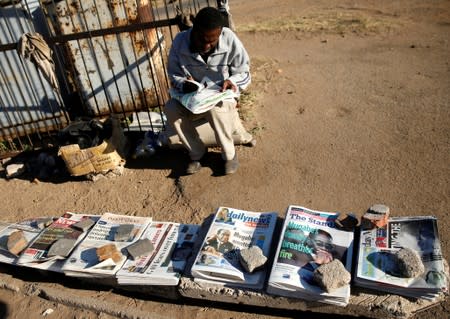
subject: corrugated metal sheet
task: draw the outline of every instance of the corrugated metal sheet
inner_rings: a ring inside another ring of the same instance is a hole
[[[47,132],[59,129],[66,125],[66,118],[62,108],[62,101],[60,95],[54,91],[32,62],[20,58],[16,50],[0,51],[0,141],[41,132]],[[33,32],[34,28],[30,17],[21,5],[12,5],[0,8],[0,44],[9,44],[18,42],[23,33]]]
[[[77,89],[90,113],[94,115],[106,115],[112,113],[133,112],[163,105],[167,97],[168,88],[163,58],[165,54],[163,36],[154,29],[149,29],[144,31],[126,32],[68,41],[66,57],[68,63],[72,63],[74,71],[72,75]],[[86,0],[64,1],[57,3],[53,9],[57,25],[53,27],[64,35],[95,30],[105,29],[134,23],[151,21],[151,8],[150,1],[138,0]]]

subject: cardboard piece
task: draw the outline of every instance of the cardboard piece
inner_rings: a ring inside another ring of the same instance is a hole
[[[81,150],[78,144],[73,144],[61,147],[59,150],[58,155],[62,157],[70,174],[73,176],[79,176],[94,173],[101,173],[116,168],[123,160],[116,150],[113,144],[105,140],[103,143],[97,146]]]

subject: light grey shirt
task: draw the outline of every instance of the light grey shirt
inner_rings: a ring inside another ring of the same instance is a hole
[[[168,70],[169,79],[173,88],[181,92],[183,83],[187,77],[181,66],[185,67],[195,80],[199,82],[206,76],[221,87],[225,79],[228,79],[241,90],[245,89],[251,82],[249,57],[243,45],[233,31],[228,28],[223,27],[217,46],[205,62],[199,54],[190,52],[190,43],[191,29],[178,33],[174,39],[169,53]]]

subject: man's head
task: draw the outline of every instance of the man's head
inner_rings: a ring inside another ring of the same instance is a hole
[[[217,233],[217,236],[220,242],[228,242],[230,237],[231,233],[229,230],[225,229],[219,229]]]
[[[195,18],[191,35],[191,49],[193,52],[197,52],[201,54],[206,54],[211,52],[216,46],[218,42],[222,29],[224,25],[224,19],[222,13],[216,9],[212,7],[205,7],[198,12]]]

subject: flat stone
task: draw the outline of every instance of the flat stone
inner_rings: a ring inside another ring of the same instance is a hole
[[[337,228],[342,230],[349,231],[353,231],[358,224],[358,219],[352,214],[339,214],[338,218],[335,220],[335,224]]]
[[[95,221],[90,218],[86,218],[70,226],[73,228],[84,232],[92,227],[95,223]]]
[[[398,269],[398,274],[400,277],[413,278],[420,276],[425,271],[425,267],[419,254],[415,251],[411,249],[407,248],[403,248],[395,253],[395,259]]]
[[[140,257],[140,256],[149,255],[154,251],[154,247],[152,243],[149,239],[145,238],[137,241],[130,245],[126,247],[127,251],[133,259],[136,259]]]
[[[118,250],[115,244],[107,244],[105,245],[100,247],[96,249],[96,251],[97,257],[99,262],[103,261],[109,258],[111,258],[114,262],[118,262],[122,260],[123,255]]]
[[[328,263],[320,265],[317,269],[314,270],[313,280],[322,288],[326,291],[329,292],[349,284],[351,280],[351,275],[344,266],[340,260],[336,259]]]
[[[8,237],[6,245],[7,245],[7,250],[11,253],[15,255],[17,255],[21,252],[27,247],[28,243],[27,239],[24,235],[23,231],[19,230],[12,232]]]
[[[54,219],[50,217],[51,218],[40,218],[36,220],[36,227],[39,229],[43,229],[47,227],[51,224],[53,223]]]
[[[389,207],[385,205],[381,204],[376,204],[371,206],[362,217],[361,224],[361,228],[366,229],[370,229],[376,227],[381,228],[386,226],[389,217],[390,211]]]
[[[250,247],[245,249],[241,249],[240,252],[240,263],[244,268],[247,272],[251,273],[256,269],[260,268],[261,267],[266,263],[267,259],[267,258],[263,253],[260,247],[256,246],[252,246]]]
[[[76,239],[65,238],[61,238],[56,241],[51,245],[47,254],[48,257],[59,256],[63,257],[67,257],[69,255],[73,248],[76,243]]]
[[[132,233],[134,226],[131,224],[120,224],[116,229],[114,235],[114,241],[127,241],[130,237]]]

